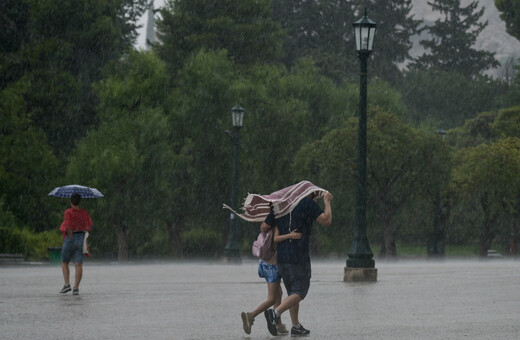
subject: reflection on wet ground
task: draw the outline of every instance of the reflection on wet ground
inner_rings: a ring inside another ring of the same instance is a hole
[[[258,316],[248,337],[243,331],[239,312],[253,310],[267,296],[266,284],[257,277],[255,260],[247,259],[240,264],[171,262],[157,263],[111,264],[86,263],[79,296],[57,293],[63,284],[60,266],[40,265],[0,266],[0,339],[270,339],[263,316]],[[312,339],[519,339],[520,333],[520,261],[508,260],[434,262],[424,261],[376,262],[378,273],[378,283],[346,283],[342,281],[344,261],[313,261],[310,293],[300,307],[300,322],[311,331]],[[289,313],[282,315],[283,322],[290,325]]]

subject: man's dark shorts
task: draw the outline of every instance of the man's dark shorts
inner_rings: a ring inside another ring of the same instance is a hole
[[[303,300],[307,294],[309,289],[310,284],[311,272],[311,263],[301,264],[296,264],[278,263],[279,270],[282,276],[283,282],[285,286],[288,295],[296,294],[300,296]]]

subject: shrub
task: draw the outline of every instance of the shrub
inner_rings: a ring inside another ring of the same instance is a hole
[[[138,258],[166,258],[171,256],[172,250],[167,231],[163,228],[154,228],[151,232],[150,237],[146,238],[141,238],[140,241],[136,243],[136,249],[135,253]]]
[[[19,231],[24,241],[25,248],[24,251],[24,255],[26,259],[33,260],[49,259],[48,247],[61,247],[63,242],[63,238],[61,234],[57,231],[46,231],[37,233],[33,232],[26,228]]]
[[[26,228],[22,229],[14,228],[0,228],[0,253],[21,254],[23,255],[25,259],[32,260],[49,259],[48,247],[60,247],[63,241],[60,234],[56,231],[48,231],[36,233]]]
[[[198,227],[187,230],[182,233],[183,251],[185,257],[216,257],[220,255],[222,251],[222,235],[216,231]]]
[[[24,249],[24,243],[18,229],[14,228],[10,228],[2,227],[0,230],[0,253],[11,254],[22,254]]]

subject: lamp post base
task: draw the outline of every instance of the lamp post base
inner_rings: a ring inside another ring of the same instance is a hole
[[[344,282],[377,282],[377,268],[360,268],[344,267]]]

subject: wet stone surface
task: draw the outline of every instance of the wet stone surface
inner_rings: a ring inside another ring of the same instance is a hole
[[[255,260],[247,258],[240,265],[217,262],[205,263],[167,263],[105,264],[86,262],[79,296],[57,293],[63,285],[60,266],[41,265],[0,266],[0,339],[270,339],[265,320],[261,314],[255,321],[250,336],[242,331],[240,312],[253,310],[267,296],[266,284],[257,277]],[[520,339],[520,260],[419,262],[403,261],[392,263],[375,261],[378,272],[378,283],[346,283],[342,281],[345,261],[313,261],[313,274],[309,294],[300,307],[300,322],[311,331],[311,339]],[[281,320],[289,326],[290,321],[288,313],[284,313]]]

